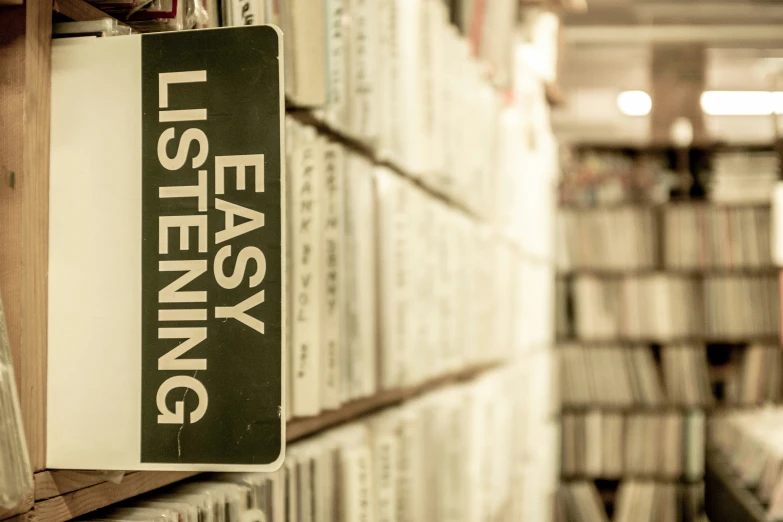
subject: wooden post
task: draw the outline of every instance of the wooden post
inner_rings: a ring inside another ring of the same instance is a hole
[[[706,64],[706,50],[702,44],[654,44],[653,49],[651,79],[652,89],[651,134],[654,143],[670,143],[670,129],[677,118],[684,117],[690,120],[693,127],[693,143],[702,143],[707,139],[703,113],[700,102],[705,86]]]
[[[705,88],[706,65],[706,50],[703,44],[667,44],[653,45],[651,78],[652,88],[651,136],[654,143],[671,143],[671,130],[674,123],[678,118],[687,118],[692,126],[692,143],[703,143],[708,140],[701,103],[701,96]],[[678,190],[681,197],[686,197],[693,181],[690,170],[688,147],[677,146],[676,155],[676,164],[681,184]]]
[[[45,469],[45,427],[47,319],[48,217],[51,34],[52,14],[51,0],[27,0],[23,6],[0,7],[0,136],[0,289],[3,293],[8,328],[25,428],[33,471]],[[74,305],[78,306],[78,296],[74,296]]]

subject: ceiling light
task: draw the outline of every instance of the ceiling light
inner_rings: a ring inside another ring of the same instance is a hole
[[[760,116],[783,113],[783,92],[753,91],[705,91],[701,97],[701,107],[706,114],[714,116]]]
[[[629,116],[644,116],[650,113],[652,106],[652,101],[650,97],[646,92],[637,90],[635,91],[629,91],[621,92],[617,98],[617,103],[618,107],[623,114]]]

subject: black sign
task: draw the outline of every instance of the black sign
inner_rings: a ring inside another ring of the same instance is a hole
[[[273,27],[251,27],[153,34],[142,37],[142,345],[141,462],[230,465],[261,465],[276,462],[282,452],[285,415],[282,409],[283,283],[283,246],[281,154],[281,91],[279,34]]]

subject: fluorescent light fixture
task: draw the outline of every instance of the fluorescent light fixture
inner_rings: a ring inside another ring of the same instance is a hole
[[[772,114],[783,114],[783,91],[705,91],[701,97],[701,107],[706,114],[712,116],[768,116]],[[623,114],[629,116],[645,116],[651,111],[652,105],[651,98],[645,91],[622,91],[617,98],[617,106]]]
[[[755,91],[705,91],[701,97],[701,107],[706,114],[713,116],[762,116],[783,113],[783,92]]]
[[[623,114],[629,116],[644,116],[650,113],[652,106],[652,102],[651,98],[646,92],[637,90],[635,91],[625,91],[620,93],[617,98],[617,103],[618,107]]]

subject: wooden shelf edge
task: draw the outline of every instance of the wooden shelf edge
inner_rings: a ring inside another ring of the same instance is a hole
[[[425,393],[447,385],[469,380],[491,369],[499,367],[500,363],[491,363],[456,372],[430,380],[417,386],[382,392],[371,397],[350,402],[335,410],[325,412],[315,417],[291,420],[287,425],[287,441],[291,442],[317,433],[324,430],[362,417],[400,403]]]
[[[30,515],[37,522],[63,522],[121,501],[174,483],[195,476],[198,472],[128,472],[119,484],[108,482],[100,475],[68,470],[47,470],[35,474],[35,496],[36,502]],[[291,420],[287,424],[287,441],[292,442],[368,415],[445,386],[470,380],[490,370],[501,366],[499,362],[480,365],[445,375],[416,386],[382,392],[371,397],[350,402],[335,410],[325,412],[315,417]]]
[[[199,474],[195,472],[133,472],[126,475],[119,484],[104,482],[36,503],[32,512],[32,516],[36,522],[62,522],[124,500],[168,485]]]
[[[99,484],[107,481],[106,477],[98,473],[90,471],[54,470],[46,470],[34,474],[35,492],[35,502],[48,499]]]

